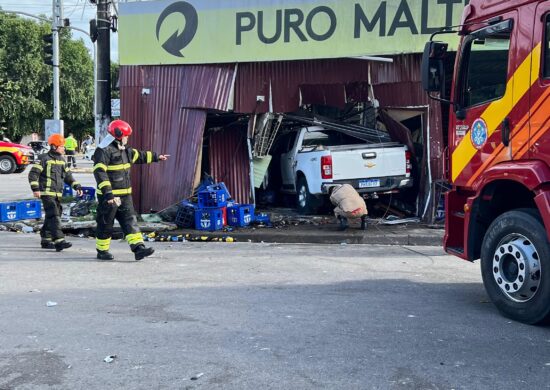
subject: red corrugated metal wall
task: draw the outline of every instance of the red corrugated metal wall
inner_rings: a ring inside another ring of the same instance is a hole
[[[220,181],[225,183],[234,200],[240,203],[250,203],[250,169],[246,134],[246,130],[234,129],[227,130],[211,133],[209,142],[210,150],[209,158],[211,174],[216,181]]]
[[[128,121],[135,130],[130,142],[132,146],[145,150],[149,150],[172,155],[168,161],[144,167],[135,167],[132,172],[135,203],[138,210],[145,213],[151,209],[160,210],[191,195],[193,190],[193,183],[206,120],[206,111],[191,108],[218,109],[227,109],[228,99],[233,79],[234,66],[220,66],[121,66],[120,82],[121,98],[121,118]],[[202,86],[202,93],[196,93],[198,86]]]

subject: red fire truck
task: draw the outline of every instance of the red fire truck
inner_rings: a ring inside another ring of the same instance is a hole
[[[520,0],[473,0],[465,7],[461,25],[452,30],[460,35],[450,91],[445,91],[445,63],[449,56],[447,43],[434,40],[438,33],[426,44],[422,69],[423,88],[434,98],[449,103],[447,175],[452,188],[446,195],[446,213],[444,247],[447,252],[470,261],[481,259],[481,272],[486,291],[500,312],[510,318],[530,324],[550,322],[550,1]]]

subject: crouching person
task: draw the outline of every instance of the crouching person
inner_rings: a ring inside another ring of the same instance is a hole
[[[62,207],[60,202],[63,192],[64,183],[70,185],[76,190],[78,195],[82,195],[81,185],[75,181],[70,171],[66,166],[66,162],[64,157],[65,151],[64,145],[65,141],[64,137],[60,134],[54,134],[47,139],[51,149],[38,157],[38,161],[34,164],[29,172],[28,179],[34,196],[41,199],[45,213],[45,220],[40,233],[41,237],[41,247],[47,249],[55,249],[58,251],[71,247],[71,243],[66,241],[63,233],[61,229],[61,223]]]
[[[93,170],[97,185],[98,200],[96,242],[97,256],[98,260],[111,260],[115,258],[109,251],[115,217],[119,222],[126,239],[137,261],[154,254],[154,249],[145,246],[137,222],[136,214],[133,205],[130,172],[132,164],[148,164],[169,159],[167,155],[161,155],[148,151],[140,151],[127,146],[128,138],[132,133],[132,129],[129,124],[121,120],[115,120],[109,124],[108,129],[112,142],[105,145],[99,145],[92,158],[95,164]]]
[[[361,218],[361,230],[367,230],[367,214],[368,214],[365,202],[358,192],[349,184],[345,184],[343,185],[337,185],[330,188],[330,198],[331,202],[335,207],[334,212],[340,223],[339,230],[344,230],[348,228],[348,218]]]

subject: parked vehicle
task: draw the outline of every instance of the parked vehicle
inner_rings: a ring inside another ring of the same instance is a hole
[[[470,261],[481,259],[481,271],[485,288],[491,300],[502,314],[517,321],[533,324],[550,320],[550,126],[548,120],[550,85],[550,2],[527,0],[510,1],[472,0],[465,8],[460,30],[461,42],[457,54],[450,99],[451,106],[448,133],[448,179],[453,187],[446,195],[446,213],[444,247],[447,252]],[[427,42],[422,69],[423,86],[428,93],[439,92],[444,96],[444,60],[448,44],[441,42]]]
[[[40,155],[49,151],[49,146],[46,141],[31,141],[27,144],[32,148],[33,152],[33,160],[34,160]]]
[[[8,142],[0,141],[0,174],[19,173],[24,171],[32,159],[32,149],[29,147],[24,145]]]
[[[282,135],[283,153],[280,160],[283,191],[296,194],[298,210],[303,213],[314,212],[323,202],[331,186],[348,183],[360,193],[385,192],[412,186],[410,155],[406,146],[393,142],[370,144],[363,140],[336,130],[327,129],[319,125],[301,128]]]

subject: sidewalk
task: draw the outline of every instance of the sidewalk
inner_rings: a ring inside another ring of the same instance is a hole
[[[440,228],[432,228],[419,224],[393,225],[371,224],[365,232],[355,227],[351,227],[345,231],[337,231],[337,224],[328,224],[321,226],[295,226],[284,228],[238,228],[230,232],[202,232],[190,229],[178,230],[167,233],[171,235],[180,234],[202,235],[210,237],[219,237],[230,236],[240,242],[244,241],[274,243],[299,243],[322,244],[371,244],[394,245],[408,245],[441,246],[443,240],[444,230]]]

